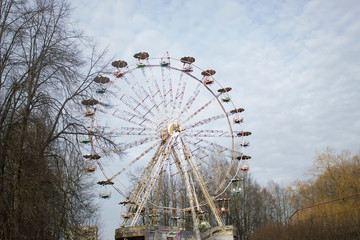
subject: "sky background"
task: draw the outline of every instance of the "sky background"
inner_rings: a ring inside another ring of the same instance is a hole
[[[71,2],[74,8],[73,19],[76,28],[81,29],[97,42],[99,50],[108,47],[108,57],[133,62],[135,52],[146,51],[153,57],[161,57],[167,50],[171,57],[179,59],[184,56],[193,56],[196,60],[195,64],[202,69],[216,69],[215,78],[224,86],[233,87],[232,98],[236,106],[244,108],[244,130],[254,133],[248,138],[251,145],[245,150],[247,155],[251,155],[251,173],[257,182],[264,186],[271,179],[280,184],[286,185],[296,180],[304,179],[306,171],[312,166],[314,156],[329,146],[338,151],[348,150],[354,154],[359,153],[360,147],[360,20],[360,2],[356,0],[247,0],[182,0],[101,0],[77,0]],[[99,203],[103,205],[102,218],[104,228],[102,232],[104,239],[113,239],[115,228],[121,223],[116,199]]]

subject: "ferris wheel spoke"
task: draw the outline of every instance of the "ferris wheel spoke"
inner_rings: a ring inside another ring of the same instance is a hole
[[[192,144],[194,143],[188,142],[189,145],[193,145],[195,149],[191,150],[191,154],[197,156],[197,160],[198,158],[202,163],[207,165],[210,166],[209,163],[210,162],[204,161],[204,159],[209,158],[211,157],[209,152],[207,152],[203,150],[197,145]]]
[[[129,99],[137,104],[137,107],[136,105],[135,109],[140,106],[146,111],[145,117],[148,114],[152,115],[150,116],[155,116],[155,115],[152,111],[154,107],[158,107],[155,105],[154,105],[150,108],[148,107],[144,104],[137,101],[137,100],[130,96]]]
[[[153,105],[150,109],[145,103],[146,99],[151,98],[147,93],[148,92],[144,91],[145,95],[145,98],[140,98],[141,103],[133,97],[131,96],[127,96],[126,94],[122,95],[128,99],[126,99],[127,101],[123,103],[128,105],[127,106],[134,110],[134,111],[138,111],[138,107],[141,107],[144,111],[145,109],[146,113],[145,115],[149,114],[153,116],[154,118],[155,114],[152,111],[153,108],[157,106]],[[121,89],[116,86],[114,87],[119,90]],[[130,101],[131,103],[132,101],[133,105],[129,104]],[[123,100],[121,99],[120,99],[121,101]],[[119,99],[117,96],[116,97]]]
[[[168,110],[166,106],[166,99],[164,94],[162,94],[160,89],[158,85],[157,84],[158,91],[160,91],[161,98],[161,102],[159,106],[160,107],[162,107],[164,111],[163,112],[165,115],[166,117],[168,114]]]
[[[171,115],[173,116],[175,114],[177,102],[181,94],[180,90],[182,86],[183,80],[182,80],[184,73],[183,75],[183,71],[180,75],[176,90],[175,97],[173,101],[172,109],[172,113]]]
[[[159,105],[155,100],[156,95],[161,95],[161,92],[159,90],[154,93],[151,91],[150,92],[150,96],[144,88],[145,87],[141,86],[142,91],[146,94],[147,98],[148,99],[149,99],[153,106],[151,109],[153,109],[155,107],[158,113],[162,113],[162,112],[159,107],[160,104],[161,106],[162,100]]]
[[[226,118],[228,115],[228,113],[224,114],[221,114],[207,118],[199,121],[191,125],[187,126],[184,127],[185,130],[197,127],[211,122],[215,121],[219,119]]]
[[[189,137],[193,136],[202,137],[223,137],[228,138],[238,136],[241,134],[241,131],[231,131],[233,132],[228,131],[218,130],[204,130],[206,129],[200,130],[194,130],[190,129],[185,132],[184,133],[185,136],[189,136]]]
[[[159,113],[161,112],[158,106],[158,105],[155,100],[157,95],[161,95],[161,92],[159,88],[154,92],[152,88],[151,84],[147,75],[145,71],[145,68],[142,68],[141,71],[144,77],[147,84],[147,87],[149,91],[150,95],[150,99],[156,108]],[[151,71],[151,67],[149,63],[147,69],[150,69]]]
[[[157,115],[156,114],[152,112],[152,110],[155,108],[156,109],[158,113],[162,113],[162,112],[159,107],[162,103],[161,101],[159,105],[155,100],[154,99],[154,98],[157,93],[154,96],[153,93],[148,93],[143,86],[140,86],[141,90],[145,95],[144,101],[148,99],[151,102],[152,106],[149,110],[149,112],[151,111],[151,114],[153,116]]]
[[[145,99],[144,98],[141,94],[140,87],[138,86],[140,86],[138,82],[137,81],[132,85],[128,78],[125,76],[123,76],[123,78],[127,84],[132,90],[133,92],[138,98],[139,99],[140,99],[143,103]],[[121,89],[115,85],[115,88],[121,91]],[[137,86],[137,90],[136,88]]]
[[[176,109],[177,110],[181,110],[184,96],[184,94],[186,87],[186,81],[184,81],[184,84],[183,84],[181,92],[180,92],[178,105]],[[178,114],[180,113],[175,113]]]
[[[157,142],[143,152],[137,157],[126,166],[123,168],[118,172],[113,175],[109,180],[112,180],[123,173],[124,172],[135,163],[144,156],[148,153],[155,148],[155,147],[160,145],[161,141],[159,141]]]
[[[170,95],[169,101],[165,103],[165,108],[169,108],[169,110],[170,112],[172,108],[174,103],[174,99],[172,85],[172,81],[173,80],[169,79],[169,89],[167,93],[166,92],[165,96]]]
[[[157,92],[159,93],[160,97],[162,100],[162,102],[164,97],[161,91],[158,83],[156,79],[154,78],[155,87]]]
[[[129,143],[122,146],[117,147],[114,152],[119,152],[139,146],[155,140],[159,140],[158,139],[157,137],[149,137],[145,138],[142,138],[144,139],[134,141]]]
[[[130,190],[126,185],[125,183],[124,185],[124,182],[119,180],[119,179],[115,177],[116,179],[122,187],[126,189],[126,191],[130,191]],[[110,169],[111,174],[114,175],[114,171],[113,173],[112,169]],[[110,166],[107,160],[105,160],[108,166]],[[127,196],[123,193],[121,194],[125,197]],[[110,181],[109,178],[108,179],[107,177],[108,181]]]
[[[191,141],[193,145],[198,146],[211,152],[217,151],[220,152],[226,152],[231,153],[233,152],[237,154],[241,154],[240,152],[232,149],[216,143],[209,141],[199,137],[193,136]],[[200,145],[200,143],[204,143],[204,145]],[[196,139],[196,141],[193,141],[193,139]],[[209,146],[209,145],[213,147],[212,148],[210,147]]]
[[[174,104],[174,100],[173,85],[171,76],[171,72],[169,70],[168,85],[168,91],[167,89],[165,93],[164,91],[164,95],[167,99],[168,94],[169,96],[169,101],[166,101],[165,104],[165,108],[169,109],[169,112],[171,112],[171,110]],[[165,84],[166,86],[166,82],[162,82]]]
[[[131,113],[132,116],[136,116],[145,120],[143,121],[147,121],[154,124],[151,120],[145,117],[147,114],[151,112],[151,110],[147,111],[145,114],[139,111],[137,108],[142,105],[140,102],[136,101],[132,101],[134,105],[134,102],[136,106],[135,107],[131,104],[129,103],[131,102],[130,99],[134,100],[134,98],[130,98],[125,94],[124,94],[121,96],[120,97],[115,94],[112,93],[113,96],[119,100],[129,108],[134,111],[137,115]],[[120,110],[124,112],[126,111],[124,110]],[[119,110],[117,109],[114,113]]]
[[[119,129],[114,128],[112,131],[102,132],[101,134],[108,137],[125,136],[151,136],[155,137],[159,135],[158,134],[152,130],[153,131],[150,131],[139,128],[139,130],[136,129],[132,130],[131,129],[131,128],[126,129],[128,128],[121,129],[123,128],[117,128]],[[97,128],[106,129],[106,127],[101,126],[97,126]]]
[[[149,127],[143,124],[146,123],[148,123],[154,125],[152,126],[156,126],[156,123],[155,123],[151,120],[150,119],[140,115],[140,116],[124,110],[117,109],[110,115],[113,116],[128,122],[142,127]],[[135,121],[135,119],[139,120],[139,122]]]
[[[161,96],[160,97],[163,101],[163,95],[161,91],[156,78],[153,72],[153,70],[149,62],[148,61],[148,66],[150,67],[146,68],[150,70],[149,71],[151,74],[152,82],[154,83],[156,91],[156,95],[155,93],[156,96],[157,94]]]
[[[188,100],[181,112],[178,114],[177,118],[181,116],[181,115],[186,113],[190,108],[195,101],[197,97],[200,92],[200,89],[199,89],[201,85],[204,85],[200,82],[196,87],[190,98]]]
[[[214,97],[198,109],[193,113],[184,121],[182,122],[185,123],[187,122],[198,114],[205,109],[219,97],[222,93],[218,94],[218,95]]]
[[[118,129],[122,131],[123,135],[157,135],[157,134],[156,130],[152,128],[142,127],[143,128],[137,127],[119,127],[121,128],[116,128],[114,129]]]
[[[163,99],[163,105],[165,112],[165,116],[168,116],[167,97],[168,94],[166,81],[165,72],[164,74],[165,69],[163,66],[161,69],[162,83],[163,95],[162,93]]]
[[[130,82],[125,76],[124,78],[127,83],[132,89],[132,90],[141,102],[141,107],[144,109],[153,116],[155,115],[151,110],[155,107],[154,105],[151,109],[149,106],[147,106],[146,101],[147,99],[151,99],[151,97],[147,91],[145,90],[141,84],[139,84],[137,80],[135,82],[132,86]],[[117,86],[114,87],[120,91],[123,91]],[[137,86],[137,91],[135,90],[135,86]],[[138,102],[136,99],[135,102]]]
[[[155,95],[152,95],[152,97],[150,97],[150,99],[153,105],[153,107],[155,107],[158,113],[162,114],[164,113],[160,110],[159,106],[162,104],[162,100],[159,105],[155,100],[155,98],[156,94],[161,94],[158,90]]]
[[[116,186],[113,186],[115,190],[123,196],[126,197],[126,194],[122,191],[121,190],[121,189]],[[124,184],[123,186],[125,186]]]
[[[178,172],[173,173],[171,176],[176,176],[181,174],[182,173],[178,171]],[[200,167],[205,163],[205,162],[206,161],[203,161],[195,166]],[[187,173],[191,173],[191,170],[190,169],[185,172]]]
[[[102,164],[98,159],[97,162],[97,163],[100,169],[107,180],[111,179],[108,177],[106,172]],[[126,194],[118,188],[114,188],[123,196],[126,197]],[[120,180],[119,182],[124,188],[128,190],[127,186],[122,182]],[[105,160],[107,165],[109,165],[109,163]]]
[[[115,133],[118,134],[120,136],[130,135],[131,136],[150,136],[157,137],[158,134],[154,133],[144,132],[139,131],[139,132],[134,131],[130,132],[126,131],[120,131]]]
[[[147,86],[147,87],[149,91],[148,91],[143,87],[144,83],[140,84],[133,72],[130,73],[139,89],[139,92],[141,92],[146,96],[142,98],[139,99],[143,102],[148,99],[149,100],[150,100],[153,106],[150,108],[146,106],[148,113],[149,113],[153,116],[155,115],[151,110],[155,107],[158,112],[162,112],[159,109],[158,104],[155,102],[154,97],[155,96],[150,86]],[[146,75],[143,68],[142,71],[144,75],[145,77]],[[148,84],[149,82],[147,78],[146,77],[145,79]]]
[[[132,70],[131,72],[129,72],[132,78],[131,82],[128,78],[127,79],[124,75],[124,78],[129,86],[134,89],[134,92],[137,92],[137,95],[139,95],[139,99],[144,99],[141,96],[142,93],[147,93],[145,94],[150,95],[150,92],[149,92],[143,88],[144,84],[143,81],[139,81],[137,77],[134,74]],[[137,88],[135,91],[135,86]],[[133,86],[132,84],[133,82]]]
[[[107,180],[109,180],[109,177],[108,177],[104,168],[102,165],[102,163],[98,160],[97,159],[97,163],[101,171]],[[117,192],[119,192],[122,196],[126,197],[126,194],[118,188],[117,187],[115,188]],[[126,185],[119,181],[122,186],[127,189]]]
[[[154,99],[152,95],[151,97],[141,85],[141,88],[144,93],[146,97],[144,100],[147,99],[149,99],[152,105],[153,106],[149,109],[149,113],[151,110],[151,114],[152,116],[156,116],[157,115],[152,112],[152,110],[155,108],[156,109],[158,113],[162,114],[162,112],[159,107],[162,103],[161,101],[159,105]]]
[[[204,159],[210,159],[212,156],[214,152],[214,148],[212,149],[208,147],[199,146],[199,144],[193,142],[188,140],[187,138],[183,138],[186,139],[186,143],[194,147],[195,148],[191,149],[191,153],[194,157],[195,155],[197,159],[208,166],[208,167],[212,168],[215,172],[219,170],[219,168],[216,168],[216,169],[212,166],[210,165],[209,161],[204,161]],[[204,151],[207,150],[209,151]]]
[[[143,125],[143,123],[147,121],[145,120],[144,122],[144,119],[140,117],[135,115],[137,117],[130,117],[129,119],[129,116],[125,114],[121,115],[120,116],[120,112],[127,112],[124,110],[116,110],[112,113],[106,112],[102,110],[96,110],[108,116],[110,116],[115,117],[128,122],[133,124],[136,125],[143,127],[148,127]],[[141,122],[139,123],[133,120],[135,118],[141,119]],[[100,127],[98,124],[97,127]],[[105,127],[104,125],[103,127]]]
[[[140,123],[139,123],[131,119],[134,119],[131,117],[132,118],[128,118],[128,116],[115,115],[115,113],[112,114],[112,115],[120,119],[128,122],[138,126],[147,127],[144,125],[144,121],[145,122],[147,121],[145,120],[141,118],[140,117],[141,121]]]

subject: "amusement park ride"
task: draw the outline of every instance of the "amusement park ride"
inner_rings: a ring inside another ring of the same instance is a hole
[[[230,194],[241,194],[243,190],[240,176],[250,169],[248,161],[251,157],[244,154],[242,150],[250,144],[244,139],[252,133],[241,130],[243,119],[241,115],[244,109],[235,107],[230,96],[231,87],[224,87],[214,78],[215,70],[203,70],[194,65],[195,57],[184,57],[179,60],[170,57],[167,53],[161,58],[151,58],[147,52],[141,52],[134,55],[135,63],[131,65],[121,60],[113,62],[114,72],[112,79],[105,76],[98,76],[94,79],[93,94],[82,102],[86,109],[84,115],[89,122],[89,130],[79,141],[87,146],[84,167],[85,171],[91,173],[96,171],[97,167],[101,170],[105,178],[97,183],[102,187],[99,197],[106,199],[111,197],[110,188],[114,188],[124,199],[120,202],[122,222],[121,228],[116,230],[116,239],[148,239],[135,230],[150,225],[170,225],[179,227],[181,220],[191,222],[193,235],[187,239],[233,239],[232,228],[224,224],[224,216],[230,213]]]

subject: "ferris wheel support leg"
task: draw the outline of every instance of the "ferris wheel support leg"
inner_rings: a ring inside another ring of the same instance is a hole
[[[194,198],[193,193],[190,182],[188,174],[186,169],[185,162],[186,161],[185,156],[183,153],[182,149],[180,149],[180,155],[181,161],[178,160],[180,159],[176,156],[174,151],[173,151],[175,159],[176,165],[177,165],[182,176],[184,180],[187,193],[188,193],[189,202],[190,204],[192,217],[194,226],[193,225],[194,232],[195,230],[197,240],[201,240],[200,236],[200,232],[198,227],[199,225],[194,206]]]
[[[134,216],[130,225],[131,226],[135,226],[136,223],[138,219],[142,209],[144,206],[150,194],[155,183],[158,179],[160,175],[160,173],[163,167],[163,165],[168,156],[170,152],[170,148],[173,141],[173,137],[172,137],[167,144],[159,162],[158,163],[153,176],[150,180],[150,181],[144,194],[136,212]]]
[[[156,206],[159,206],[160,199],[161,189],[163,177],[163,168],[164,168],[162,164],[161,168],[158,181],[158,186],[156,200]],[[159,208],[155,208],[155,212],[154,210],[155,215],[157,215],[158,209]]]
[[[195,185],[191,176],[192,175],[189,175],[191,183],[192,188],[194,193],[194,199],[196,207],[197,210],[201,211],[200,206],[196,193],[195,189]]]
[[[189,164],[196,179],[199,184],[201,189],[208,204],[219,226],[224,226],[224,224],[221,218],[217,212],[217,210],[212,198],[211,197],[205,186],[205,183],[203,179],[192,160],[189,151],[187,151],[186,146],[185,147],[183,140],[179,141],[179,145],[182,153],[184,151],[186,155],[185,159]]]
[[[164,145],[160,144],[157,149],[155,154],[152,160],[145,169],[142,175],[142,177],[140,181],[139,180],[136,189],[129,199],[130,199],[131,202],[137,203],[141,195],[145,188],[146,184],[149,180],[151,173],[153,170],[159,157],[161,150],[163,146]],[[129,207],[128,212],[129,213],[131,213],[135,208],[136,210],[136,204],[133,204]],[[127,218],[123,220],[122,226],[125,226],[127,223],[129,219]]]
[[[173,149],[172,153],[176,166],[179,171],[181,175],[181,176],[185,182],[186,176],[185,178],[185,173],[182,168],[180,164],[180,163],[179,159],[175,153],[175,150]],[[194,184],[192,179],[190,175],[189,177],[190,181],[189,180],[189,185],[193,187],[189,189],[192,189],[193,191],[189,194],[193,194],[193,198],[195,202],[196,207],[199,211],[200,209],[200,205],[198,200],[196,194],[194,187]]]

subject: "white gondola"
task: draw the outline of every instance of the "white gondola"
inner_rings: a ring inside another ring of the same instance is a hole
[[[85,111],[84,114],[85,117],[94,117],[95,116],[95,112],[89,109],[90,110]]]
[[[85,172],[90,173],[92,173],[96,171],[97,167],[94,160],[86,160],[84,166],[84,168]]]
[[[231,194],[234,195],[241,195],[243,193],[244,179],[242,178],[236,178],[232,180],[231,187]]]
[[[218,199],[217,201],[219,205],[219,214],[229,214],[230,212],[230,198],[220,198],[222,199]]]
[[[182,71],[185,72],[192,72],[193,70],[193,66],[192,68],[191,64],[184,64]]]
[[[82,136],[79,138],[79,142],[83,144],[87,144],[91,143],[91,139],[87,136]]]
[[[103,199],[107,199],[111,198],[111,192],[107,191],[102,191],[99,193],[99,197]]]
[[[114,71],[114,75],[116,78],[120,78],[124,76],[124,73],[119,69],[115,69]]]
[[[241,170],[242,171],[249,171],[250,169],[250,165],[248,160],[241,160],[242,161]]]
[[[96,89],[96,93],[101,94],[105,93],[106,89],[105,87],[100,87]]]
[[[221,98],[222,102],[223,102],[227,103],[231,101],[231,98],[228,96]]]
[[[234,117],[233,120],[234,123],[237,124],[243,123],[243,118],[241,117]]]
[[[204,77],[203,82],[204,85],[212,85],[214,83],[214,79],[211,77]]]
[[[113,185],[114,183],[109,180],[105,181],[100,181],[96,184],[98,184],[102,186],[101,189],[100,194],[99,192],[99,197],[103,199],[107,199],[111,198],[111,191],[108,187],[108,185]]]

